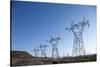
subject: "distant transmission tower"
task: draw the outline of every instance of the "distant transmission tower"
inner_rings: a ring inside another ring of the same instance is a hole
[[[35,49],[34,47],[34,53],[35,57],[39,57],[38,56],[39,49]]]
[[[59,37],[52,38],[51,36],[50,40],[47,41],[52,45],[52,58],[58,58],[59,57],[58,46],[59,40],[61,40],[61,38]]]
[[[46,49],[47,45],[42,45],[40,42],[40,47],[41,53],[41,57],[46,57]]]
[[[85,55],[85,47],[84,47],[83,34],[84,28],[87,24],[89,28],[89,21],[87,19],[86,21],[84,17],[83,21],[79,22],[81,23],[73,24],[73,22],[71,23],[71,27],[70,28],[66,28],[67,31],[68,29],[70,33],[71,30],[74,36],[74,39],[72,52],[72,56],[74,56]]]

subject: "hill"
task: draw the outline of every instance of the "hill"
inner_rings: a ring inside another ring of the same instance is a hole
[[[16,65],[21,65],[17,63],[24,61],[27,57],[27,59],[32,59],[34,57],[27,52],[23,51],[11,51],[11,66]]]

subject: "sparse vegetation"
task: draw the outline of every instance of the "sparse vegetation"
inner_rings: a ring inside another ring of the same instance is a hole
[[[44,57],[34,57],[28,53],[24,51],[11,51],[11,66],[19,66],[32,65],[39,65],[50,64],[54,64],[65,63],[69,63],[82,62],[89,62],[96,61],[96,54],[88,55],[84,56],[70,57],[66,57],[53,59],[50,57],[42,58]]]

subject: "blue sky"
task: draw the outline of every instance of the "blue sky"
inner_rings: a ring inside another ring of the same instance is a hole
[[[58,47],[59,51],[59,55],[62,56],[67,54],[68,52],[70,56],[72,53],[73,40],[73,36],[72,32],[69,32],[65,30],[66,26],[69,27],[70,27],[71,22],[73,19],[74,23],[78,23],[78,22],[82,21],[83,17],[85,17],[89,20],[90,24],[90,25],[89,29],[86,25],[83,35],[85,48],[87,53],[96,53],[96,6],[87,5],[83,5],[65,4],[44,3],[40,2],[31,2],[17,1],[13,1],[12,4],[12,50],[23,50],[27,51],[33,55],[34,55],[33,49],[39,47],[40,45],[40,43],[47,44],[48,46],[47,51],[46,49],[47,56],[51,56],[52,48],[52,46],[48,43],[44,41],[49,40],[51,35],[55,37],[55,36],[59,35],[62,39],[59,44]]]

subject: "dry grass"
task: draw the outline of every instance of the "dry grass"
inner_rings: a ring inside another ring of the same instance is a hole
[[[20,66],[33,65],[39,65],[52,64],[57,64],[66,63],[70,63],[83,62],[89,62],[96,61],[96,54],[83,56],[73,57],[65,57],[61,58],[53,59],[49,57],[44,58],[38,57],[34,57],[28,53],[26,52],[24,52],[20,51],[22,52],[18,51],[14,51],[16,52],[11,52],[11,66]]]

